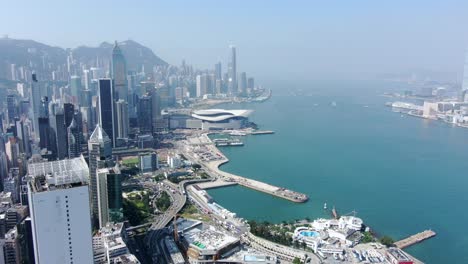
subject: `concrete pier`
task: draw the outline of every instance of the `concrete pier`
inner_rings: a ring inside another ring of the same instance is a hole
[[[397,247],[401,249],[403,249],[410,246],[421,242],[425,240],[433,237],[437,235],[436,234],[434,231],[430,230],[426,230],[422,232],[421,232],[409,237],[396,242],[395,245]]]
[[[196,136],[187,138],[187,140],[181,144],[180,149],[184,149],[184,155],[194,161],[200,163],[206,171],[206,172],[219,181],[224,182],[229,182],[231,185],[238,184],[251,189],[259,191],[297,203],[303,203],[308,201],[309,197],[305,194],[286,189],[259,181],[247,178],[219,170],[219,166],[229,161],[219,149],[215,145],[208,136],[207,133],[203,133]],[[215,187],[218,184],[214,184]],[[221,187],[219,184],[217,187]]]
[[[200,189],[211,189],[224,187],[229,186],[238,185],[238,183],[236,182],[230,182],[221,180],[217,180],[215,181],[206,182],[198,184],[197,184]]]

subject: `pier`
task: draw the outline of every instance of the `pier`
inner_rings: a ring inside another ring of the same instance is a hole
[[[238,185],[238,183],[236,182],[230,182],[221,180],[217,180],[215,181],[211,181],[197,184],[200,189],[205,189],[203,190],[210,189],[220,188],[222,187]]]
[[[213,145],[211,145],[212,151],[216,151],[222,156],[222,160],[210,161],[205,164],[210,172],[214,173],[217,177],[225,181],[238,184],[248,188],[262,192],[297,203],[302,203],[307,202],[309,198],[307,195],[297,192],[283,188],[255,180],[232,174],[232,173],[225,172],[219,169],[219,166],[230,161]]]
[[[406,238],[399,241],[395,242],[395,246],[401,249],[403,249],[410,246],[421,242],[425,240],[433,237],[436,236],[436,232],[435,232],[431,230],[425,230],[425,231],[418,233],[412,236]]]
[[[305,194],[297,192],[284,188],[276,186],[256,180],[250,179],[220,170],[219,167],[229,161],[224,155],[216,146],[214,142],[208,137],[207,132],[193,137],[187,138],[187,140],[180,149],[184,149],[184,155],[194,161],[198,162],[212,177],[216,178],[218,183],[214,184],[212,188],[238,184],[248,188],[262,192],[297,203],[303,203],[308,201],[309,197]]]

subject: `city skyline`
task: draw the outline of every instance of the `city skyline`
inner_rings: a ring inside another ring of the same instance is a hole
[[[133,39],[146,45],[171,64],[179,64],[183,58],[200,68],[209,68],[214,62],[222,60],[225,66],[228,59],[226,46],[233,44],[238,46],[239,68],[263,78],[281,73],[296,78],[341,78],[383,73],[418,70],[453,72],[454,78],[461,80],[460,66],[464,64],[460,57],[468,43],[468,28],[463,26],[468,21],[466,1],[451,0],[440,3],[436,1],[395,1],[377,4],[370,1],[358,1],[352,4],[314,3],[295,1],[286,3],[258,1],[254,3],[241,2],[234,6],[210,1],[193,3],[140,1],[130,6],[112,4],[114,15],[129,18],[121,21],[109,19],[96,20],[111,2],[105,1],[91,5],[84,2],[74,3],[72,13],[67,4],[52,0],[47,10],[39,4],[32,1],[27,9],[16,3],[8,3],[10,11],[0,18],[0,34],[9,34],[11,38],[32,39],[59,46],[70,48],[82,45],[97,46],[103,41]],[[55,15],[40,19],[41,31],[29,26],[43,13],[50,13]],[[20,11],[27,20],[10,23]],[[67,39],[62,38],[63,30],[73,32]],[[76,16],[81,14],[89,14],[86,20]],[[56,27],[57,20],[62,20],[61,27]],[[80,20],[77,25],[67,22]]]

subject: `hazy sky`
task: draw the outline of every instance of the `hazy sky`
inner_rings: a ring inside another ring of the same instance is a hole
[[[233,43],[238,47],[238,69],[265,78],[272,76],[311,78],[344,77],[369,73],[390,72],[401,72],[414,69],[421,69],[461,73],[463,65],[464,51],[468,43],[468,0],[462,0],[341,0],[316,1],[232,0],[167,1],[77,0],[29,0],[4,1],[0,13],[0,34],[7,34],[12,38],[26,38],[64,47],[75,47],[79,45],[97,45],[103,41],[132,39],[150,47],[158,55],[170,63],[179,64],[183,58],[199,67],[211,67],[218,60],[222,60],[225,71],[229,44]]]

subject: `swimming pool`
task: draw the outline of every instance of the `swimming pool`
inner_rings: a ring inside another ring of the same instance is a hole
[[[318,232],[314,231],[301,231],[300,234],[305,237],[318,237],[320,234]]]

